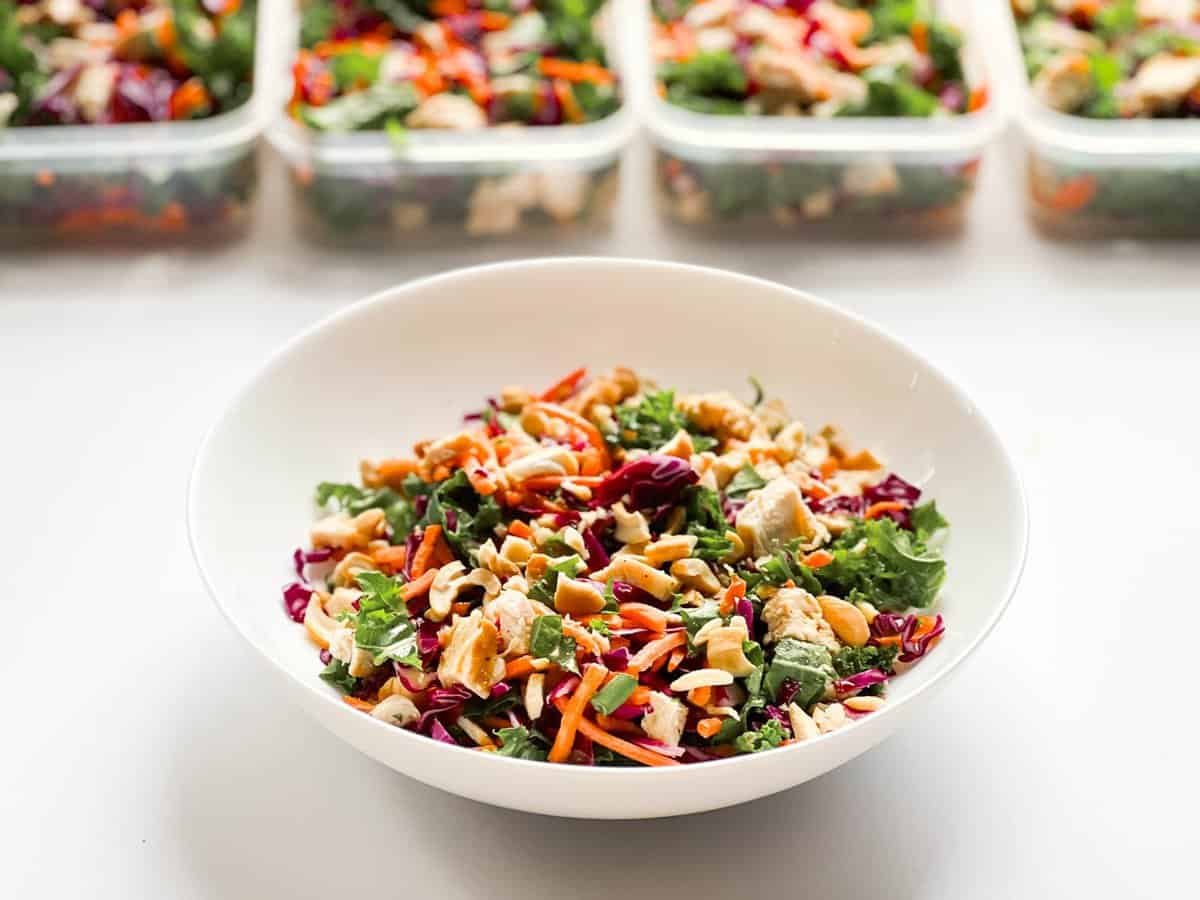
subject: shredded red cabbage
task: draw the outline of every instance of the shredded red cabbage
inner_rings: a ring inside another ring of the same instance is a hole
[[[630,742],[639,746],[670,758],[677,758],[683,756],[686,751],[682,745],[671,746],[650,738],[646,738],[632,737]]]
[[[439,715],[458,709],[469,699],[474,695],[467,687],[457,685],[449,688],[436,687],[431,690],[428,695],[425,709],[416,725],[417,731],[424,731],[430,727],[430,722],[436,722]]]
[[[843,513],[853,516],[861,516],[865,510],[865,504],[863,496],[834,495],[830,497],[809,501],[809,507],[814,513],[831,514]]]
[[[631,655],[628,647],[622,647],[611,651],[602,655],[602,660],[606,667],[614,671],[623,671],[627,668]]]
[[[438,639],[439,624],[422,619],[417,631],[417,649],[423,664],[430,665],[440,650],[440,643]]]
[[[319,658],[323,665],[328,665],[332,660],[332,653],[327,649],[320,649]]]
[[[322,548],[306,551],[298,547],[293,553],[293,562],[297,577],[302,580],[306,577],[304,570],[306,564],[324,562],[333,557],[333,550],[329,548]]]
[[[628,495],[632,509],[643,509],[677,501],[683,489],[699,481],[699,476],[687,461],[676,457],[657,454],[650,454],[626,464],[610,475],[594,490],[592,505],[610,507]]]
[[[645,714],[648,708],[640,705],[625,703],[615,709],[611,715],[615,718],[627,720],[634,720],[639,718]]]
[[[840,697],[851,696],[870,686],[886,682],[889,676],[879,669],[870,669],[833,682],[835,690]]]
[[[490,689],[489,698],[492,699],[498,698],[508,694],[511,689],[510,685],[505,682],[498,682]]]
[[[304,622],[305,612],[312,594],[312,588],[300,582],[293,582],[283,588],[283,597],[285,610],[290,618],[295,622],[300,623]]]
[[[609,555],[603,546],[596,532],[599,525],[594,524],[583,532],[584,544],[588,552],[588,571],[594,571],[607,567],[611,561]]]
[[[435,740],[457,746],[458,742],[453,737],[437,718],[433,718],[430,727],[429,736]]]
[[[418,670],[393,663],[393,670],[395,675],[406,689],[414,694],[419,693],[428,688],[433,679],[432,673],[426,673]]]
[[[800,687],[799,682],[789,678],[785,678],[781,683],[778,695],[778,700],[780,704],[785,706],[791,703]]]
[[[929,632],[918,637],[916,633],[920,626],[919,616],[914,615],[904,616],[896,614],[881,613],[876,616],[871,624],[871,634],[874,639],[898,635],[901,639],[899,661],[907,663],[913,662],[924,656],[931,647],[934,641],[944,633],[945,628],[942,616],[937,614],[933,627]]]
[[[755,623],[754,610],[753,605],[749,598],[744,596],[739,598],[736,604],[736,613],[741,616],[745,620],[751,635],[754,635]]]
[[[912,505],[916,503],[922,493],[920,489],[894,474],[889,474],[885,480],[878,484],[864,488],[863,495],[868,504],[884,501],[897,501]]]
[[[612,592],[619,603],[628,603],[632,602],[648,604],[654,606],[663,606],[663,602],[658,600],[654,595],[636,586],[623,581],[613,581],[612,586]]]
[[[572,675],[562,680],[547,696],[547,701],[551,703],[558,699],[568,696],[573,692],[580,682],[580,677]]]

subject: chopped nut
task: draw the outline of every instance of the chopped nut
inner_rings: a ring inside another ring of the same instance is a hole
[[[498,596],[484,604],[484,614],[497,625],[506,657],[514,658],[528,652],[530,632],[537,613],[531,601],[525,594],[510,589],[501,591]]]
[[[677,457],[688,461],[696,453],[691,435],[685,429],[679,429],[672,439],[658,449],[657,453]]]
[[[420,714],[413,702],[407,697],[398,694],[394,694],[380,701],[371,711],[370,716],[395,726],[403,727],[419,719]]]
[[[856,696],[845,699],[842,704],[849,709],[858,712],[873,712],[879,710],[884,704],[883,698],[876,696]]]
[[[798,741],[808,740],[819,736],[820,732],[814,720],[800,707],[794,703],[790,703],[787,709],[794,738]]]
[[[683,559],[689,556],[695,548],[698,538],[693,535],[674,535],[667,537],[663,537],[658,541],[647,545],[643,551],[648,563],[656,567],[664,565],[665,563]]]
[[[533,552],[533,548],[528,540],[510,534],[505,539],[500,548],[499,552],[501,557],[519,565],[523,565],[528,562]]]
[[[540,672],[536,672],[528,677],[523,694],[523,700],[526,711],[531,720],[536,721],[540,716],[544,708],[544,685],[545,675]]]
[[[843,705],[835,702],[833,703],[818,703],[814,709],[812,718],[817,727],[818,731],[822,734],[830,733],[844,726],[848,722]]]
[[[854,605],[844,600],[826,595],[816,598],[823,616],[839,639],[850,646],[863,647],[870,638],[870,627],[863,613]]]
[[[348,554],[337,564],[332,573],[334,584],[340,589],[351,588],[357,585],[357,576],[364,572],[377,571],[377,567],[373,559],[364,553],[358,552],[353,552]]]
[[[711,568],[704,560],[692,558],[685,558],[674,561],[669,570],[672,575],[677,578],[682,586],[696,590],[706,596],[713,596],[721,590],[721,585]]]
[[[489,538],[480,547],[477,554],[480,565],[501,578],[507,578],[519,574],[520,569],[517,564],[501,555],[497,550],[493,540]]]
[[[637,544],[649,541],[651,537],[648,522],[640,512],[629,512],[622,503],[618,502],[611,508],[616,522],[615,535],[616,539],[624,544]]]
[[[425,616],[433,621],[442,621],[450,612],[451,606],[461,592],[472,586],[483,587],[486,600],[496,596],[500,590],[500,584],[495,575],[485,569],[479,568],[474,570],[469,574],[464,574],[465,568],[461,562],[453,561],[440,568],[435,576],[429,592],[430,607]]]
[[[624,581],[648,592],[660,601],[664,601],[679,589],[679,582],[674,577],[629,556],[616,556],[604,572],[603,578],[598,573],[594,576],[596,580],[605,581],[612,579]]]
[[[670,685],[671,690],[678,693],[684,693],[693,689],[704,687],[725,686],[733,683],[734,675],[724,669],[714,668],[705,668],[690,672],[675,679]],[[710,636],[709,645],[711,654],[712,640]]]
[[[603,611],[605,600],[602,591],[591,583],[561,576],[558,578],[554,599],[554,606],[559,613],[578,617]]]
[[[365,548],[372,539],[383,533],[386,523],[383,511],[379,509],[369,509],[354,518],[345,513],[337,513],[321,519],[312,526],[310,537],[314,549],[327,547],[335,549],[353,550]]]
[[[743,616],[732,616],[729,625],[716,628],[709,633],[707,641],[707,664],[713,669],[723,670],[734,677],[746,677],[756,669],[754,665],[744,654],[743,643],[749,639],[748,626]]]

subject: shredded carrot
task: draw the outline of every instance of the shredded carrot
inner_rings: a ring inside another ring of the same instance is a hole
[[[636,626],[643,627],[656,632],[664,632],[668,623],[667,615],[663,611],[644,603],[631,602],[619,604],[619,612],[624,619]]]
[[[587,369],[583,366],[570,372],[550,386],[540,395],[539,400],[547,402],[560,403],[572,395],[587,373]]]
[[[626,670],[632,673],[639,673],[649,668],[651,664],[672,650],[685,644],[687,639],[685,631],[675,631],[648,643],[636,654],[630,659]]]
[[[917,51],[923,54],[928,53],[929,43],[929,32],[927,24],[922,21],[914,21],[910,27],[910,36],[914,46]]]
[[[498,491],[498,486],[484,468],[477,461],[473,461],[468,465],[464,466],[469,482],[474,490],[482,496],[490,496]]]
[[[544,57],[539,60],[538,67],[540,73],[549,78],[560,78],[570,82],[587,82],[595,84],[612,84],[615,80],[613,74],[607,69],[595,63],[575,61]]]
[[[819,470],[823,478],[828,478],[837,472],[839,468],[838,460],[834,456],[829,456],[819,465]]]
[[[1096,179],[1090,175],[1081,175],[1075,178],[1065,181],[1058,186],[1049,199],[1049,205],[1054,209],[1059,211],[1070,212],[1076,211],[1088,205],[1095,196],[1097,189]]]
[[[511,722],[506,718],[499,716],[488,716],[481,719],[484,725],[494,730],[497,730],[511,727]]]
[[[914,633],[914,638],[918,638],[923,636],[933,630],[936,622],[936,616],[919,616],[917,620],[918,626]]]
[[[719,604],[719,610],[723,615],[727,615],[735,609],[737,601],[745,597],[746,593],[746,582],[736,574],[732,576],[730,584],[723,594]]]
[[[629,759],[651,766],[666,766],[679,765],[678,761],[646,749],[610,734],[586,718],[580,717],[576,727],[579,733],[604,747]],[[554,703],[562,711],[567,709],[567,702],[561,699]],[[566,712],[564,712],[564,722],[566,717]]]
[[[356,709],[365,712],[371,712],[376,704],[351,696],[343,696],[344,702]]]
[[[900,636],[896,635],[889,635],[891,636],[886,636],[875,638],[875,642],[879,645],[884,646],[899,646],[902,642]]]
[[[465,616],[469,614],[471,609],[471,603],[467,601],[460,601],[452,604],[451,611],[454,615]]]
[[[525,408],[540,412],[545,415],[568,423],[584,434],[592,445],[604,454],[604,458],[607,463],[607,450],[603,436],[595,425],[581,416],[557,404],[539,401],[529,405]]]
[[[521,538],[527,539],[532,536],[532,531],[530,527],[526,522],[519,520],[515,520],[508,524],[508,534]]]
[[[896,501],[879,501],[868,506],[864,515],[866,519],[875,519],[889,512],[905,510],[906,506],[902,502]]]
[[[687,693],[687,698],[690,703],[702,708],[706,706],[711,702],[712,694],[712,688],[707,686],[694,688]]]
[[[403,546],[388,546],[376,550],[371,554],[374,561],[385,574],[394,574],[404,568],[408,550]]]
[[[673,650],[667,658],[667,670],[672,672],[676,670],[683,661],[686,655],[686,651],[682,646]]]
[[[828,565],[833,562],[834,557],[828,550],[820,549],[811,552],[803,557],[801,561],[803,565],[809,568],[820,568]]]
[[[697,732],[701,737],[710,738],[719,732],[724,721],[719,717],[708,717],[700,720],[697,724]]]
[[[431,569],[404,585],[401,591],[403,598],[407,601],[423,595],[428,592],[436,575],[436,570]]]
[[[597,713],[596,718],[596,724],[601,728],[609,732],[620,732],[640,737],[644,736],[644,732],[636,725],[633,722]]]
[[[426,526],[421,542],[414,554],[411,567],[411,572],[414,578],[424,574],[432,561],[436,548],[442,534],[442,526],[435,523]]]
[[[560,487],[566,480],[584,487],[596,487],[604,481],[603,477],[595,476],[544,475],[528,478],[521,482],[521,489],[534,492],[550,490]]]
[[[831,496],[833,492],[823,484],[814,480],[810,485],[803,490],[805,497],[809,499],[823,499]]]
[[[601,664],[592,664],[585,669],[582,680],[571,697],[560,709],[562,720],[556,737],[547,757],[550,762],[565,762],[569,756],[586,707],[608,672],[607,668]]]
[[[405,458],[394,458],[379,461],[374,467],[374,475],[379,482],[394,489],[399,489],[407,476],[417,472],[418,464],[416,460]]]
[[[509,661],[506,665],[505,674],[505,680],[522,677],[538,671],[542,671],[546,666],[530,655],[526,654]]]
[[[631,705],[640,706],[644,706],[648,704],[650,700],[651,689],[644,685],[636,685],[626,702]]]

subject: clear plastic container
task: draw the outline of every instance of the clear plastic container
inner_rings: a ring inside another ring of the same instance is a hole
[[[236,234],[245,221],[257,185],[256,140],[265,122],[261,87],[266,71],[258,49],[265,33],[263,9],[258,10],[254,91],[247,101],[234,110],[209,118],[190,121],[112,125],[70,125],[0,128],[0,243],[161,238],[222,238]]]
[[[966,4],[955,4],[943,17],[960,26],[965,34],[964,61],[970,84],[988,84],[988,102],[976,112],[941,118],[819,118],[771,116],[749,117],[705,115],[670,104],[659,96],[650,51],[650,14],[644,10],[634,24],[639,44],[637,82],[645,121],[656,149],[655,178],[660,207],[669,218],[688,225],[761,225],[916,237],[953,230],[961,225],[966,204],[972,194],[983,148],[1004,127],[1003,88],[992,78],[978,21]]]
[[[1025,69],[1015,18],[1005,9],[996,30],[1003,47],[1006,76],[1018,87],[1015,106],[1017,120],[1028,143],[1027,183],[1029,212],[1036,224],[1051,236],[1071,238],[1200,236],[1200,119],[1132,119],[1102,120],[1064,114],[1043,104],[1033,93]]]
[[[284,88],[272,99],[278,113],[266,136],[289,168],[300,226],[310,237],[355,244],[462,233],[477,236],[507,236],[541,226],[560,228],[607,224],[617,193],[620,155],[636,128],[633,110],[625,97],[618,112],[598,121],[575,125],[491,128],[468,132],[413,130],[399,146],[385,132],[316,133],[285,114],[291,78],[281,73],[275,79]],[[610,65],[625,84],[628,47],[617,24],[624,16],[625,0],[610,0],[605,32]],[[278,32],[276,72],[287,74],[298,43],[298,15],[293,11]]]

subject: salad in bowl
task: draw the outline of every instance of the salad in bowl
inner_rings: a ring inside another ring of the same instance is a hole
[[[947,569],[938,547],[948,523],[921,491],[832,425],[813,431],[752,382],[756,396],[745,402],[729,392],[679,393],[623,366],[593,377],[580,367],[541,391],[506,386],[450,433],[416,443],[411,454],[362,462],[358,483],[321,482],[314,495],[320,514],[293,560],[297,578],[283,589],[284,608],[316,644],[324,669],[312,668],[353,707],[382,722],[443,742],[509,757],[587,766],[677,766],[760,752],[834,732],[881,708],[890,682],[935,649],[946,627],[935,609]]]

